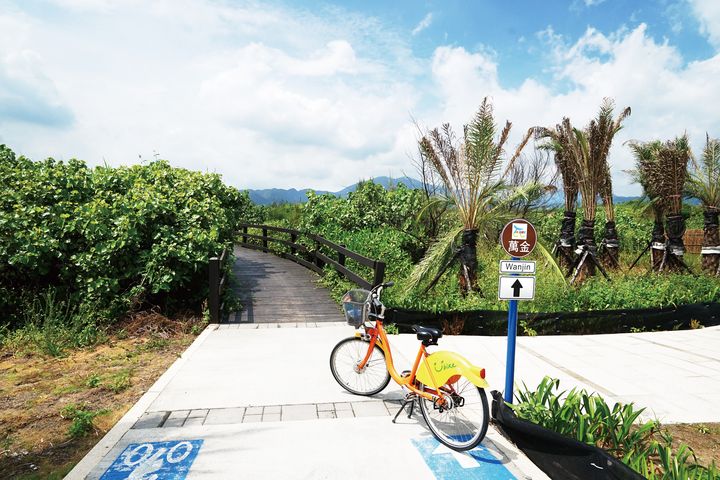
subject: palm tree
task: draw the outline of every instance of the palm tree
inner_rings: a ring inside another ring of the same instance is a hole
[[[576,245],[575,233],[576,213],[578,198],[578,185],[576,167],[576,162],[572,160],[573,151],[572,146],[575,139],[574,131],[568,118],[564,118],[561,123],[552,128],[536,127],[535,134],[537,139],[546,139],[545,143],[538,148],[553,151],[555,164],[562,183],[564,198],[564,215],[556,248],[559,266],[567,270],[571,269],[575,259],[574,252]]]
[[[658,170],[657,153],[663,146],[662,142],[657,141],[641,143],[632,140],[629,144],[635,158],[635,169],[629,172],[636,183],[640,183],[653,211],[654,223],[651,238],[651,264],[653,270],[658,270],[662,262],[665,248],[665,232],[663,222],[663,217],[665,209],[664,198],[658,193],[658,175],[663,174]]]
[[[720,211],[720,140],[711,138],[706,134],[706,142],[700,163],[693,162],[693,167],[687,180],[686,191],[689,196],[699,199],[703,205],[704,213],[704,231],[702,257],[702,267],[705,272],[716,275],[720,274],[720,233],[718,229],[718,219]]]
[[[409,290],[428,278],[435,277],[428,288],[433,285],[456,258],[460,261],[459,283],[463,293],[475,290],[478,269],[477,252],[478,237],[490,239],[497,233],[507,211],[504,207],[522,194],[524,188],[535,188],[534,185],[526,186],[511,195],[507,195],[502,168],[504,157],[504,150],[511,128],[511,123],[507,122],[499,135],[494,121],[492,106],[486,97],[471,122],[464,127],[462,141],[458,140],[448,123],[427,133],[419,142],[419,152],[435,170],[443,183],[445,200],[452,203],[462,225],[451,229],[431,246],[410,277],[408,284]],[[529,139],[531,132],[528,132],[510,161],[506,173],[512,165]],[[453,252],[453,245],[459,237],[461,246],[457,252]]]
[[[622,122],[631,114],[631,110],[628,106],[613,121],[613,113],[614,103],[610,98],[604,99],[597,117],[590,124],[587,130],[588,139],[590,146],[590,155],[594,157],[593,162],[601,166],[604,173],[599,180],[599,194],[602,200],[606,215],[606,222],[603,236],[601,261],[608,268],[619,268],[619,240],[616,228],[612,189],[612,180],[608,159],[610,147],[615,136],[622,128]]]

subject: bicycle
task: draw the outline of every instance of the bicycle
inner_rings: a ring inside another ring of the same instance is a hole
[[[488,405],[485,389],[489,387],[485,379],[485,369],[473,365],[459,354],[448,351],[437,351],[428,355],[427,347],[437,346],[442,334],[439,329],[414,325],[413,329],[421,343],[411,370],[398,373],[394,366],[390,345],[383,326],[385,307],[380,300],[382,289],[393,286],[393,281],[375,287],[370,291],[359,289],[350,290],[343,298],[343,309],[348,323],[359,330],[354,336],[341,340],[333,349],[330,356],[330,369],[335,380],[346,390],[357,395],[370,396],[381,392],[389,383],[391,378],[408,392],[400,409],[393,419],[393,424],[409,403],[408,419],[412,416],[415,404],[419,403],[421,413],[432,434],[444,445],[458,451],[470,450],[480,444],[487,432],[489,420]]]

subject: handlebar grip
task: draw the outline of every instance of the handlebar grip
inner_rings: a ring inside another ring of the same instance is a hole
[[[388,282],[387,282],[382,285],[385,287],[390,287],[394,286],[395,283],[392,281]]]

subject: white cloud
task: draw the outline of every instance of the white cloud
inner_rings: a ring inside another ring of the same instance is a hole
[[[713,0],[688,0],[697,19],[700,25],[701,33],[704,34],[715,48],[720,48],[720,2]]]
[[[706,130],[720,137],[720,121],[715,111],[720,101],[720,56],[686,64],[676,47],[650,38],[645,25],[608,34],[590,28],[578,39],[567,39],[549,27],[529,43],[542,44],[552,81],[528,78],[513,89],[500,82],[503,65],[486,46],[475,52],[459,46],[438,45],[430,58],[414,57],[407,38],[373,18],[331,9],[320,14],[250,3],[212,3],[201,0],[159,0],[153,3],[80,0],[56,0],[73,2],[72,14],[56,18],[36,17],[17,11],[0,15],[0,141],[33,158],[77,156],[91,163],[136,163],[139,154],[151,159],[154,150],[177,166],[221,172],[229,183],[242,187],[310,187],[335,190],[363,177],[414,172],[406,155],[414,153],[417,132],[411,117],[430,128],[450,121],[459,132],[485,96],[492,97],[498,122],[514,121],[513,143],[532,125],[553,125],[567,115],[580,127],[595,114],[603,96],[616,97],[618,107],[632,106],[633,112],[610,154],[618,193],[637,191],[619,171],[629,166],[630,154],[621,143],[628,139],[670,138],[687,130],[698,148]]]
[[[411,32],[413,36],[416,36],[431,25],[433,18],[432,12],[426,14],[423,18],[414,28]]]
[[[445,102],[440,117],[458,126],[467,121],[483,97],[488,94],[494,101],[497,121],[511,120],[515,124],[512,140],[517,141],[527,128],[536,125],[553,125],[568,115],[576,126],[583,126],[595,115],[603,97],[615,97],[617,109],[630,106],[634,112],[616,138],[610,159],[613,167],[616,187],[619,192],[637,191],[637,187],[629,187],[629,180],[621,171],[631,166],[631,153],[621,144],[630,139],[667,139],[687,131],[696,149],[700,148],[705,131],[720,137],[720,118],[713,112],[720,101],[720,56],[683,65],[680,53],[666,42],[658,43],[648,36],[645,24],[634,29],[606,36],[591,28],[573,44],[566,44],[561,36],[546,32],[544,37],[550,41],[556,82],[570,85],[560,93],[551,86],[528,79],[515,89],[507,89],[500,84],[497,73],[498,65],[486,55],[468,52],[463,47],[443,47],[435,51],[432,70],[435,81],[444,93]]]
[[[586,7],[590,7],[602,4],[605,0],[583,0]]]

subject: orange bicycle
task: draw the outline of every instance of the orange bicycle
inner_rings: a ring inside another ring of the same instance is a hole
[[[411,370],[398,373],[394,366],[390,345],[383,326],[385,307],[379,299],[383,289],[394,284],[390,282],[378,286],[370,291],[358,289],[350,290],[343,298],[343,309],[348,323],[361,331],[339,342],[333,349],[330,356],[330,369],[335,380],[345,389],[354,394],[368,396],[381,392],[388,384],[391,378],[408,391],[404,402],[393,421],[410,404],[408,418],[412,415],[415,402],[419,402],[421,413],[431,432],[439,441],[450,448],[460,451],[472,449],[480,443],[486,434],[489,420],[488,403],[484,389],[488,387],[485,377],[485,369],[473,365],[456,352],[438,351],[428,355],[427,347],[435,346],[442,335],[439,329],[414,325],[414,329],[421,344]]]

